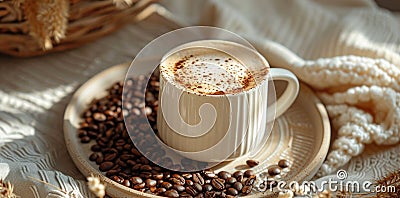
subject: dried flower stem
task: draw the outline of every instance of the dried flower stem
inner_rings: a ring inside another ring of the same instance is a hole
[[[104,198],[105,196],[105,185],[100,182],[100,178],[91,174],[91,176],[87,177],[89,190],[98,197],[100,198]]]
[[[57,43],[65,37],[67,27],[68,23],[69,9],[69,0],[14,0],[14,4],[22,8],[24,12],[26,21],[27,21],[30,35],[38,41],[40,46],[44,49],[51,49],[53,46],[53,39]]]
[[[47,185],[53,187],[62,192],[66,194],[67,194],[67,192],[59,187],[45,181],[41,180],[38,179],[30,176],[27,177],[31,179]]]
[[[20,196],[15,195],[13,192],[14,188],[12,184],[9,182],[4,182],[1,178],[0,181],[0,198],[16,198]]]

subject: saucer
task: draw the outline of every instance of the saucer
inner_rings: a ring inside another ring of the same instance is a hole
[[[289,171],[282,175],[281,180],[302,182],[311,179],[319,169],[327,154],[330,142],[330,125],[327,113],[324,106],[309,87],[301,82],[299,95],[295,102],[287,112],[286,112],[275,121],[272,133],[264,146],[259,153],[251,158],[257,160],[261,163],[252,169],[257,173],[265,172],[272,165],[276,164],[281,159],[286,159],[291,162]],[[108,178],[99,171],[97,165],[89,160],[89,156],[91,152],[90,148],[92,144],[82,144],[77,135],[77,131],[81,120],[80,115],[90,102],[95,98],[101,98],[107,94],[106,89],[116,82],[124,80],[129,64],[123,64],[111,67],[96,75],[83,84],[74,94],[66,108],[64,116],[64,135],[67,148],[72,159],[83,175],[88,176],[91,174],[98,175],[102,181],[107,184],[106,191],[107,195],[114,197],[160,197],[153,195],[140,192],[124,186],[115,182]],[[247,169],[246,162],[250,158],[246,155],[231,161],[222,163],[212,168],[217,172],[223,170],[231,172],[238,170]],[[275,82],[277,95],[284,90],[285,85],[279,82]],[[255,193],[245,197],[265,197],[267,194]],[[140,73],[146,73],[151,71],[140,71]]]

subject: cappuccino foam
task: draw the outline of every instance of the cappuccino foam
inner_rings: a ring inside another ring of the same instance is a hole
[[[227,53],[215,49],[207,48],[192,48],[179,51],[166,58],[160,65],[161,72],[164,78],[176,86],[191,93],[209,95],[218,95],[239,93],[254,88],[259,79],[264,79],[268,72],[268,68],[263,67],[262,71],[251,71],[238,60]]]

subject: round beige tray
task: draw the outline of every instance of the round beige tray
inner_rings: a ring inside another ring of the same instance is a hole
[[[281,179],[287,181],[302,181],[311,179],[315,174],[321,165],[327,154],[330,142],[330,125],[326,110],[324,106],[315,95],[312,90],[302,83],[298,97],[293,105],[283,116],[279,117],[276,121],[271,135],[264,147],[258,155],[251,158],[261,161],[259,165],[252,169],[256,172],[260,172],[264,171],[271,165],[275,164],[281,159],[288,159],[291,163],[290,171],[284,174]],[[67,148],[74,162],[78,168],[85,176],[89,176],[90,174],[99,175],[102,181],[107,184],[106,193],[112,197],[159,197],[152,195],[143,193],[121,185],[104,176],[98,169],[97,165],[89,160],[88,157],[91,153],[90,148],[91,144],[82,144],[77,136],[77,129],[81,120],[80,115],[92,99],[102,97],[106,95],[106,89],[110,87],[113,83],[124,80],[128,65],[125,64],[112,67],[96,75],[81,86],[74,94],[66,109],[64,117],[64,134]],[[217,171],[222,170],[230,171],[246,169],[245,162],[249,157],[243,156],[230,162],[224,162],[213,169]],[[283,90],[284,85],[279,83],[275,83],[278,95]],[[267,193],[255,193],[250,197],[264,197],[271,192]]]

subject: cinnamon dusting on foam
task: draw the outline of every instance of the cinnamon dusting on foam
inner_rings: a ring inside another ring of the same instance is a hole
[[[180,51],[170,56],[159,65],[163,75],[168,81],[190,93],[208,95],[216,95],[233,94],[238,93],[252,89],[259,83],[266,78],[269,71],[269,67],[261,67],[257,70],[252,71],[248,68],[242,65],[242,63],[230,55],[218,50],[212,49],[192,48],[194,49]]]

